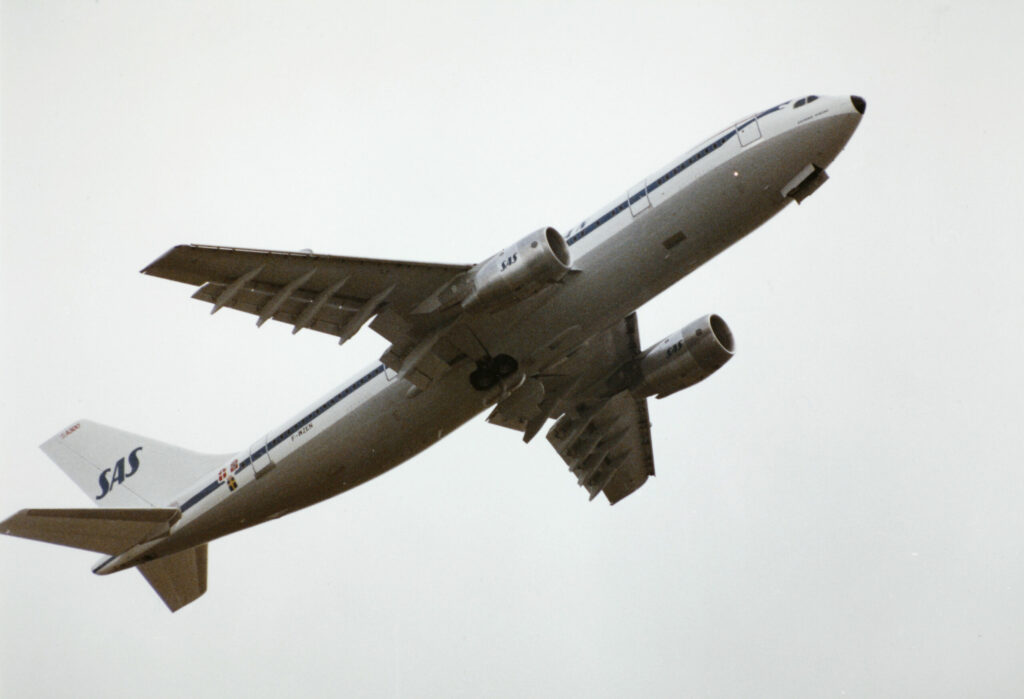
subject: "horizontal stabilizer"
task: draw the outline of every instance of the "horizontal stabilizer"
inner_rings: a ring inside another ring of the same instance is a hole
[[[0,523],[0,533],[112,555],[122,553],[135,544],[165,534],[180,515],[180,510],[170,508],[121,509],[30,509],[22,510]]]
[[[190,549],[140,565],[138,569],[172,612],[176,611],[204,594],[207,586],[207,566],[208,544],[203,544]]]

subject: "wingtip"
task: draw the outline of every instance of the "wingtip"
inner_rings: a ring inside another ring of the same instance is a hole
[[[174,246],[166,251],[148,264],[139,271],[141,274],[154,275],[154,270],[158,264],[170,255],[176,248],[182,246]]]
[[[171,247],[158,257],[149,263],[139,271],[140,273],[155,276],[160,276],[157,269],[160,263],[180,249],[188,249],[197,247],[197,244],[180,244]]]

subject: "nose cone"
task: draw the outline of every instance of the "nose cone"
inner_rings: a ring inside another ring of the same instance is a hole
[[[862,97],[853,95],[850,99],[855,109],[862,115],[865,113],[866,107],[866,101]]]

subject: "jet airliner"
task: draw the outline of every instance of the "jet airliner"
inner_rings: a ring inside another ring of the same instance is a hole
[[[826,170],[857,129],[867,103],[859,96],[808,96],[781,103],[739,120],[630,188],[564,234],[545,226],[476,265],[419,263],[201,245],[177,245],[141,272],[197,287],[192,298],[255,315],[257,327],[270,320],[348,340],[366,324],[391,343],[377,362],[237,452],[213,455],[196,453],[83,419],[68,425],[40,448],[100,507],[80,509],[26,509],[0,523],[2,533],[103,553],[93,572],[102,575],[137,567],[172,612],[197,599],[206,591],[208,543],[224,535],[285,515],[351,489],[399,465],[488,408],[488,422],[519,431],[528,442],[550,422],[545,436],[592,499],[602,493],[612,505],[639,489],[655,471],[647,399],[665,397],[699,382],[723,366],[734,354],[734,336],[722,317],[710,313],[644,349],[639,338],[636,309],[774,216],[792,201],[801,202],[827,181]]]

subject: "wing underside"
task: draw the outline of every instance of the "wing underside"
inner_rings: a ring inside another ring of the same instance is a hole
[[[602,491],[610,503],[614,504],[641,487],[654,472],[649,417],[645,399],[636,399],[626,390],[602,401],[581,404],[562,417],[549,432],[547,438],[577,478],[578,484],[589,492],[592,500]]]
[[[529,441],[549,418],[558,418],[546,437],[592,499],[602,492],[612,505],[641,487],[654,472],[649,415],[645,398],[637,398],[626,387],[630,362],[640,354],[636,317],[633,313],[620,322],[589,340],[526,381],[523,386],[498,405],[488,418],[490,422],[524,432],[524,439]]]
[[[144,269],[143,273],[198,286],[192,297],[212,304],[212,313],[225,307],[255,315],[259,327],[269,319],[291,325],[293,333],[305,328],[333,335],[343,343],[373,318],[372,327],[392,343],[381,359],[390,368],[422,390],[461,359],[477,354],[476,341],[452,312],[422,313],[423,302],[470,270],[470,266],[390,261],[314,254],[192,245],[174,247]],[[621,385],[619,374],[640,352],[636,319],[634,314],[555,359],[497,406],[488,419],[493,423],[523,431],[529,441],[550,417],[558,419],[547,438],[593,498],[602,491],[612,504],[639,488],[654,471],[646,398],[637,398]]]
[[[336,336],[343,342],[350,338],[370,319],[385,308],[410,311],[435,290],[467,270],[470,266],[380,260],[316,254],[309,252],[288,252],[192,245],[174,247],[141,271],[146,274],[173,280],[199,287],[192,297],[213,304],[212,313],[225,307],[255,315],[258,327],[270,319],[291,325],[294,333],[306,328]]]

